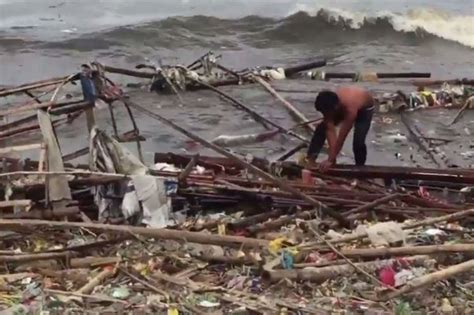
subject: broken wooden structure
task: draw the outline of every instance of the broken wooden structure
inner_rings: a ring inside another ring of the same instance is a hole
[[[205,313],[211,308],[230,310],[242,308],[256,312],[279,312],[283,309],[311,314],[326,310],[322,300],[311,301],[318,293],[303,290],[298,293],[303,302],[290,295],[278,299],[278,285],[290,280],[299,288],[307,281],[347,287],[341,280],[356,276],[370,283],[369,292],[381,291],[375,296],[349,296],[337,299],[347,308],[363,300],[385,309],[385,302],[448,278],[456,279],[461,286],[468,280],[458,277],[472,268],[473,245],[461,235],[472,233],[473,205],[465,198],[474,182],[474,171],[467,169],[441,169],[337,165],[322,175],[317,168],[285,160],[291,153],[276,161],[241,157],[136,103],[107,77],[107,73],[116,73],[164,82],[173,94],[200,88],[209,89],[224,97],[235,107],[246,112],[265,128],[298,139],[303,147],[318,121],[310,121],[271,86],[271,81],[324,65],[320,62],[280,69],[229,70],[207,55],[189,66],[146,70],[129,70],[94,64],[85,68],[93,71],[0,90],[0,96],[25,94],[29,100],[0,110],[0,117],[19,117],[0,125],[0,141],[36,132],[41,133],[42,141],[0,148],[2,171],[0,175],[0,226],[3,233],[0,259],[3,263],[0,287],[16,292],[15,284],[30,295],[17,300],[25,305],[41,296],[56,299],[65,305],[91,303],[118,305],[128,310],[145,304],[155,308],[151,311],[175,310]],[[140,142],[144,140],[133,114],[136,110],[141,112],[222,156],[183,155],[156,152],[154,165],[144,165]],[[259,84],[289,112],[299,128],[285,129],[219,89],[221,85],[245,82]],[[85,115],[89,146],[68,154],[61,151],[55,128]],[[101,101],[109,109],[114,135],[109,135],[96,127],[95,115]],[[122,104],[135,128],[120,135],[114,112]],[[196,78],[191,72],[202,68],[205,72],[215,67],[227,74],[217,80],[204,80],[200,72]],[[66,91],[68,84],[80,80],[84,98],[73,98]],[[383,271],[411,273],[409,278],[395,282],[380,275]],[[119,143],[135,140],[139,154],[136,158]],[[17,154],[27,150],[38,150],[38,160],[24,160]],[[456,253],[442,262],[446,269],[433,267],[438,255]],[[452,198],[436,194],[436,188],[450,186]],[[132,302],[126,298],[139,294],[145,296],[147,303]],[[72,161],[81,156],[89,156],[89,163],[83,166]],[[425,187],[422,191],[405,183],[414,180]],[[41,283],[39,291],[25,285],[30,281]],[[200,303],[189,303],[185,296],[197,296]],[[222,270],[239,274],[221,279]],[[458,240],[456,245],[444,241],[447,235]],[[121,289],[109,293],[103,283]],[[39,245],[35,238],[46,238],[50,243]],[[206,300],[202,292],[210,292],[214,302]],[[123,289],[121,283],[133,283],[133,289]],[[415,274],[410,268],[424,269],[423,275]],[[16,301],[17,297],[4,298],[0,303]],[[92,95],[89,87],[94,86],[97,93]],[[366,225],[368,221],[379,222],[373,226]]]

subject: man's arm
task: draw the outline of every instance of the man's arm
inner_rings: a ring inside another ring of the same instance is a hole
[[[355,114],[357,113],[347,113],[345,118],[341,124],[341,125],[337,138],[334,143],[333,149],[329,151],[329,155],[328,160],[332,162],[335,162],[337,157],[340,152],[347,137],[347,136],[352,128],[357,115]]]
[[[326,136],[328,143],[328,150],[329,156],[333,156],[336,152],[336,157],[337,155],[336,151],[337,143],[337,132],[336,127],[333,120],[331,119],[325,119],[324,122],[326,126]]]

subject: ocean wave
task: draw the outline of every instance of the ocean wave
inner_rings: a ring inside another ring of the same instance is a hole
[[[325,17],[327,21],[344,21],[344,26],[353,29],[361,29],[375,25],[382,21],[387,22],[394,31],[404,33],[417,33],[424,32],[443,39],[453,41],[474,49],[474,15],[458,15],[444,11],[432,8],[422,8],[409,10],[405,13],[398,13],[386,11],[370,14],[339,9],[320,9],[312,10],[306,6],[297,6],[297,14],[303,12],[313,16]]]
[[[320,9],[312,11],[308,8],[299,6],[298,11],[280,19],[263,17],[254,15],[238,19],[228,19],[199,15],[187,17],[171,17],[156,21],[135,25],[128,25],[86,34],[72,34],[66,39],[41,44],[39,48],[56,49],[67,49],[87,51],[108,49],[113,46],[140,46],[175,48],[180,47],[203,47],[213,49],[224,47],[231,49],[237,48],[242,44],[258,47],[276,47],[287,44],[310,44],[322,45],[334,43],[344,43],[348,44],[375,41],[385,44],[398,44],[421,45],[437,40],[443,40],[455,42],[474,49],[474,16],[455,15],[432,9],[423,9],[411,10],[403,14],[391,12],[383,12],[368,14],[337,9]],[[21,45],[17,40],[6,43],[12,46]]]
[[[266,44],[272,47],[272,41],[296,43],[303,43],[309,40],[321,38],[325,40],[334,41],[351,39],[360,40],[376,40],[391,41],[408,40],[422,44],[424,40],[438,38],[458,43],[474,49],[474,16],[451,15],[443,11],[431,9],[423,9],[411,10],[404,14],[399,14],[391,12],[381,12],[371,15],[355,12],[336,9],[320,9],[314,12],[307,10],[302,10],[281,19],[276,19],[257,16],[250,16],[239,19],[223,19],[207,16],[173,17],[137,26],[123,26],[106,32],[102,35],[113,37],[116,41],[122,38],[146,39],[151,40],[156,39],[156,45],[162,40],[167,44],[173,44],[181,45],[183,41],[195,41],[200,38],[195,44],[205,45],[205,39],[226,36],[230,39],[239,40],[250,44],[267,40]]]

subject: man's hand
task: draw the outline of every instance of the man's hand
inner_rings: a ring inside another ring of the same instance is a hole
[[[324,161],[319,165],[319,171],[323,173],[327,172],[327,170],[335,165],[335,160],[332,160],[328,159]]]
[[[308,169],[316,168],[317,166],[317,164],[315,160],[313,159],[308,159],[306,163],[305,168]]]

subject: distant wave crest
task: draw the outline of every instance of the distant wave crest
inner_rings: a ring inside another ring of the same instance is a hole
[[[242,43],[249,45],[270,47],[279,45],[313,43],[322,44],[335,42],[361,42],[375,40],[387,43],[408,41],[412,44],[422,44],[426,41],[437,39],[455,42],[474,49],[474,16],[449,14],[445,12],[432,9],[416,9],[403,14],[388,12],[381,12],[371,15],[335,9],[318,9],[313,12],[308,8],[299,7],[299,11],[281,19],[268,18],[257,16],[250,16],[239,19],[223,19],[208,16],[172,17],[161,20],[138,25],[122,26],[99,32],[70,37],[66,40],[39,44],[42,48],[86,50],[107,49],[113,46],[124,46],[139,45],[153,47],[184,47],[201,46],[213,49],[219,47],[236,48]],[[3,43],[0,35],[0,44],[25,46],[29,43],[10,39]],[[30,45],[37,45],[36,41]]]

